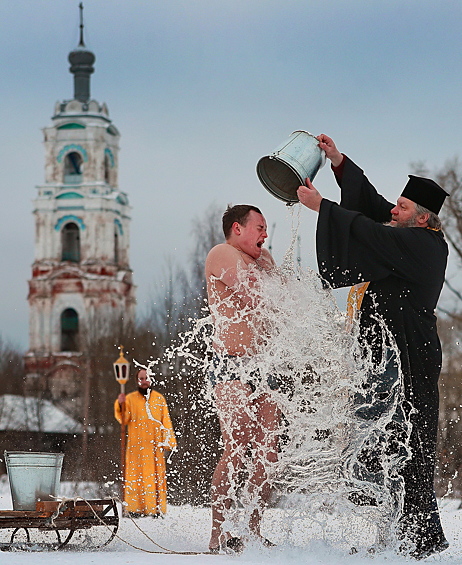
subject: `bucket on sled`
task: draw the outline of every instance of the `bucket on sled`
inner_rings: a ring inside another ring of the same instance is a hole
[[[293,132],[288,139],[276,148],[270,155],[262,157],[257,164],[257,175],[260,181],[267,190],[277,198],[291,204],[298,202],[297,190],[300,185],[304,185],[307,177],[312,181],[320,168],[325,164],[326,157],[324,151],[319,148],[317,138],[307,131],[299,130]]]
[[[59,488],[64,453],[29,452],[11,451],[4,451],[5,460],[14,510],[36,510],[36,501],[51,500],[56,496]]]

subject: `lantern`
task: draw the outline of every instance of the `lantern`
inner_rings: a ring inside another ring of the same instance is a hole
[[[118,359],[113,364],[115,377],[120,386],[120,390],[121,394],[125,395],[125,385],[129,379],[129,370],[130,364],[124,356],[123,346],[122,345],[118,347],[120,352]],[[126,435],[125,414],[125,401],[120,403],[121,409],[121,494],[124,499],[125,464],[125,453]]]
[[[121,393],[125,393],[125,385],[129,379],[129,370],[130,364],[124,356],[123,346],[121,345],[119,348],[120,353],[118,358],[113,364],[115,376],[121,387]]]

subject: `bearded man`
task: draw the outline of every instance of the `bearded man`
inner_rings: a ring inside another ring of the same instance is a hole
[[[319,213],[316,236],[317,257],[320,274],[334,288],[365,283],[357,292],[362,301],[360,307],[360,336],[373,352],[383,346],[379,317],[385,323],[399,350],[405,397],[411,409],[410,457],[400,472],[404,485],[404,503],[398,526],[398,538],[402,540],[400,548],[418,560],[448,547],[441,525],[433,486],[438,422],[438,382],[442,358],[434,311],[444,282],[448,251],[438,215],[447,193],[432,180],[411,175],[395,206],[379,195],[360,168],[338,150],[332,139],[323,134],[317,138],[331,164],[341,191],[340,205],[323,198],[309,180],[297,190],[300,203]]]
[[[151,388],[151,381],[145,369],[140,369],[137,374],[138,390],[127,395],[120,393],[114,404],[114,415],[118,422],[127,425],[128,436],[125,461],[125,481],[124,486],[125,512],[132,517],[150,516],[155,517],[164,515],[167,510],[166,459],[171,450],[176,447],[176,441],[166,401],[164,396]]]

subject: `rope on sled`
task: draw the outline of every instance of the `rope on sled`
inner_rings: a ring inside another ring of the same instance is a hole
[[[147,553],[154,554],[164,554],[187,555],[201,555],[210,554],[210,552],[178,551],[166,548],[156,542],[145,532],[138,526],[132,517],[129,517],[137,529],[152,543],[163,551],[151,550],[145,549],[134,545],[120,536],[116,533],[113,535],[118,539],[118,540],[134,549]],[[60,506],[67,501],[74,501],[81,500],[87,504],[97,520],[110,531],[112,536],[114,532],[110,528],[97,514],[89,502],[85,498],[78,496],[71,498],[65,498],[61,501],[57,511],[53,514],[52,519],[58,515]],[[111,497],[112,501],[123,505],[123,502],[117,497]]]

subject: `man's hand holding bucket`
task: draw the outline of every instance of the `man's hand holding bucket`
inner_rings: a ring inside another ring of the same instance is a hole
[[[306,186],[300,186],[297,191],[297,195],[300,202],[305,206],[314,211],[319,212],[321,202],[323,198],[321,195],[313,185],[310,179],[306,178],[305,180]]]

